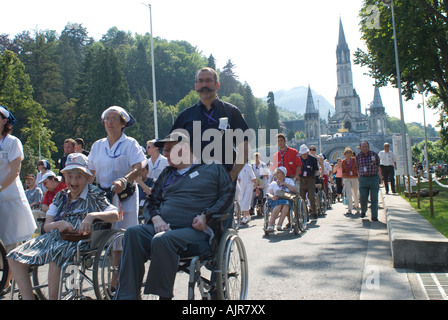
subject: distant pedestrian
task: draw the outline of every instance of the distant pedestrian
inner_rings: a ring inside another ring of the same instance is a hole
[[[238,200],[240,204],[241,209],[243,216],[241,222],[243,224],[247,224],[251,219],[249,211],[251,206],[254,186],[256,186],[256,177],[254,172],[251,166],[247,162],[241,171],[240,171],[238,176],[238,180],[241,190],[241,192]],[[257,188],[256,196],[258,196],[259,192]]]
[[[337,200],[340,201],[342,196],[343,183],[342,178],[342,159],[338,157],[337,162],[333,168],[333,172],[335,175],[336,186],[337,196]]]
[[[304,144],[300,146],[299,154],[300,153],[302,166],[300,172],[300,186],[299,190],[301,198],[305,201],[307,200],[307,193],[309,199],[312,213],[315,218],[317,218],[317,213],[315,197],[316,187],[316,175],[319,169],[318,164],[317,158],[309,156],[309,148]]]
[[[291,147],[287,146],[285,134],[279,133],[281,134],[277,134],[277,142],[279,150],[274,154],[273,159],[273,164],[272,171],[279,167],[285,167],[287,170],[287,177],[292,178],[298,180],[299,175],[302,168],[302,164],[300,160],[300,156],[298,151]],[[309,151],[307,147],[307,155]]]
[[[146,145],[146,149],[147,153],[150,157],[147,162],[148,166],[148,178],[152,178],[155,182],[161,173],[169,164],[167,158],[161,154],[160,155],[159,149],[153,144],[158,140],[155,139],[147,141]]]
[[[342,175],[346,196],[348,207],[348,214],[351,214],[353,209],[353,203],[355,209],[358,214],[359,210],[359,187],[358,174],[357,169],[355,163],[355,158],[352,149],[348,146],[344,151],[345,158],[341,164],[342,171]]]
[[[371,205],[371,221],[378,221],[378,197],[379,185],[381,178],[380,160],[378,154],[370,149],[369,143],[366,140],[360,143],[360,151],[356,156],[356,167],[358,171],[359,179],[359,187],[361,207],[361,218],[365,217],[367,209],[369,195],[370,193]]]
[[[397,167],[396,162],[396,156],[394,152],[390,151],[390,144],[386,142],[384,145],[384,150],[379,152],[380,164],[381,169],[383,178],[384,185],[387,195],[389,192],[389,181],[390,183],[390,187],[393,194],[395,194],[395,171]]]
[[[76,138],[75,140],[74,138],[75,144],[75,152],[77,153],[81,153],[87,156],[89,155],[89,151],[83,148],[85,148],[85,143],[83,139],[81,138]]]

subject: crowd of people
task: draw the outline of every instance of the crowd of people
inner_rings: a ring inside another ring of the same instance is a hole
[[[116,278],[116,299],[139,299],[145,263],[151,256],[149,275],[144,292],[157,295],[162,299],[171,299],[180,252],[191,243],[202,241],[208,242],[213,233],[207,225],[214,214],[233,213],[235,200],[239,201],[243,214],[243,223],[249,224],[253,207],[261,211],[266,200],[273,211],[268,230],[280,230],[291,205],[290,200],[278,198],[278,191],[297,193],[304,199],[315,193],[316,179],[321,179],[325,185],[336,183],[338,198],[342,200],[343,188],[348,199],[348,212],[361,209],[361,217],[367,213],[367,199],[369,195],[372,202],[372,220],[377,220],[377,202],[379,183],[383,166],[383,158],[369,149],[368,142],[363,142],[357,155],[348,147],[343,154],[347,157],[332,166],[322,155],[316,155],[316,147],[303,145],[297,150],[288,146],[284,134],[277,134],[278,150],[269,163],[262,162],[261,155],[255,152],[253,160],[249,162],[249,135],[240,141],[228,139],[229,129],[245,131],[249,129],[239,109],[217,97],[220,84],[216,71],[210,68],[202,68],[197,72],[195,86],[200,98],[197,104],[185,110],[178,116],[166,138],[148,140],[144,148],[124,131],[136,122],[131,114],[122,107],[112,106],[103,111],[101,118],[107,136],[94,142],[88,152],[82,138],[66,139],[63,146],[65,155],[60,159],[57,175],[52,169],[49,161],[42,159],[37,162],[37,172],[27,174],[25,189],[19,177],[24,156],[22,142],[11,134],[16,119],[6,107],[0,107],[0,238],[6,247],[12,276],[16,280],[23,299],[33,299],[27,268],[29,264],[49,264],[49,278],[50,298],[55,298],[60,266],[71,256],[76,245],[60,237],[66,232],[76,232],[83,235],[91,234],[93,219],[99,219],[126,230],[122,244],[114,248],[113,262],[120,270]],[[222,152],[211,153],[209,159],[203,152],[211,142],[200,139],[200,155],[195,148],[195,123],[200,123],[201,134],[210,129],[216,130],[215,139],[222,139]],[[41,235],[36,221],[43,216],[45,220]],[[311,214],[317,216],[315,201],[310,201]],[[144,222],[139,222],[139,215],[143,216]],[[393,182],[390,189],[395,192]]]

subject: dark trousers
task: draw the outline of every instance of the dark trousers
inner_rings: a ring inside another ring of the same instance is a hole
[[[316,192],[316,182],[315,177],[301,177],[299,182],[300,190],[300,194],[301,198],[305,201],[307,200],[306,195],[308,192],[308,197],[310,202],[312,214],[316,216],[317,216],[316,200],[315,196]]]
[[[393,193],[395,193],[395,181],[394,166],[380,166],[382,171],[383,181],[384,179],[384,184],[386,192],[387,194],[389,191],[389,183],[390,181],[390,186]]]
[[[207,242],[209,236],[204,232],[188,227],[162,232],[156,234],[152,224],[134,226],[127,229],[124,235],[123,242],[123,248],[119,273],[119,283],[115,299],[118,300],[136,300],[140,299],[140,293],[145,270],[145,262],[151,258],[151,262],[149,267],[145,290],[145,294],[155,294],[160,296],[169,298],[173,297],[173,288],[180,258],[179,253],[186,248],[189,244],[203,241]]]

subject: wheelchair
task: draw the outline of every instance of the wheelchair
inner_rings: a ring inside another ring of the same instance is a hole
[[[308,220],[308,212],[307,208],[306,203],[298,194],[291,194],[285,193],[286,196],[280,198],[291,200],[292,204],[289,211],[289,220],[290,228],[285,228],[282,230],[288,231],[292,230],[295,235],[298,235],[306,231]],[[267,226],[268,227],[273,208],[270,207],[268,203],[270,201],[266,201],[264,211],[264,224],[263,229],[266,236],[270,236],[271,232],[267,231]]]
[[[4,288],[5,288],[8,276],[9,271],[9,267],[6,256],[7,255],[5,246],[4,245],[2,241],[0,240],[0,289],[0,293],[2,293]]]
[[[243,242],[235,229],[227,227],[233,217],[229,214],[218,214],[213,216],[211,220],[208,224],[215,233],[210,242],[204,241],[190,244],[185,251],[180,253],[180,259],[177,271],[179,273],[187,274],[188,278],[187,297],[188,300],[246,300],[248,292],[248,261],[247,256]],[[155,299],[148,296],[143,296],[142,299]]]
[[[320,178],[316,178],[316,190],[315,195],[316,207],[318,215],[325,215],[327,210],[328,206],[327,196],[323,189],[323,183],[321,179]]]
[[[113,298],[115,286],[113,280],[118,278],[118,268],[113,265],[112,255],[113,249],[113,244],[124,235],[124,229],[111,229],[110,223],[98,222],[94,222],[94,229],[89,238],[76,241],[77,243],[77,249],[75,255],[61,266],[58,294],[58,300],[92,300],[92,294],[88,292],[94,290],[94,296],[99,300],[109,300]],[[30,265],[28,270],[31,276],[32,284],[36,299],[45,300],[49,299],[48,292],[48,281],[41,275],[42,265]],[[13,300],[14,294],[20,292],[15,287],[15,283],[13,278],[10,299]],[[85,284],[91,285],[87,288]],[[75,241],[71,239],[68,241]]]

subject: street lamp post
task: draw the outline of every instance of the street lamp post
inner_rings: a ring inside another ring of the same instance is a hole
[[[391,7],[391,11],[393,31],[394,44],[396,65],[397,80],[397,84],[399,93],[399,98],[400,110],[402,133],[402,147],[404,159],[405,175],[407,175],[409,180],[409,171],[407,151],[406,132],[405,127],[403,105],[402,92],[400,71],[399,62],[398,52],[396,31],[394,13],[394,9],[393,0],[383,0],[384,5]],[[408,189],[410,194],[410,183]]]
[[[155,77],[155,73],[154,52],[153,40],[152,21],[152,15],[151,4],[143,4],[149,8],[150,16],[150,24],[151,44],[151,48],[152,68],[152,74],[153,94],[153,101],[154,117],[154,121],[155,139],[158,139],[158,129],[157,108],[156,87]]]

